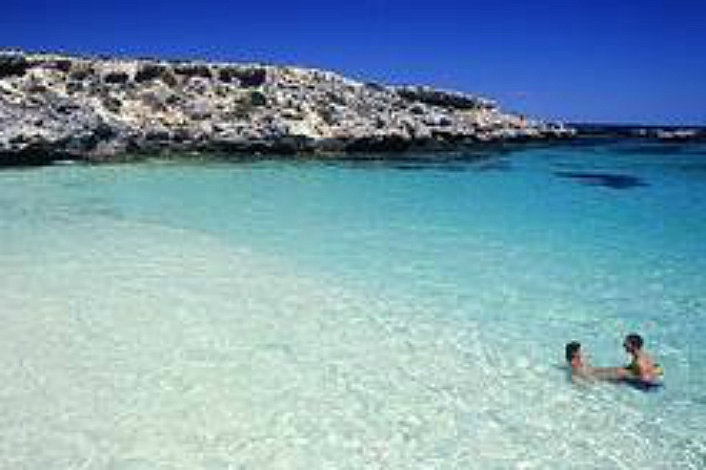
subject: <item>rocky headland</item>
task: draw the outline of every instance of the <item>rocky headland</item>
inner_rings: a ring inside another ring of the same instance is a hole
[[[393,86],[355,81],[329,71],[290,66],[74,56],[6,50],[0,52],[0,165],[46,163],[57,160],[116,161],[172,152],[285,154],[372,151],[401,151],[418,148],[451,149],[483,143],[535,141],[573,136],[573,131],[560,124],[537,121],[501,111],[495,102],[475,95],[420,86]]]
[[[568,125],[575,130],[577,136],[589,139],[593,138],[604,139],[636,139],[654,142],[665,143],[679,143],[706,142],[706,127],[702,126],[680,126],[670,125],[664,126],[656,125],[622,124],[580,123],[572,123]]]

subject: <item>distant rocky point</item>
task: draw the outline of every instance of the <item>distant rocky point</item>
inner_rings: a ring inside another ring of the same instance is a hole
[[[493,101],[474,95],[419,86],[389,86],[352,80],[330,71],[288,66],[74,56],[6,50],[0,52],[0,164],[44,163],[62,159],[94,161],[115,161],[168,152],[293,154],[368,151],[400,151],[419,148],[446,149],[482,143],[526,141],[570,137],[575,132],[559,123],[548,123],[501,111]]]
[[[702,126],[664,126],[654,125],[620,124],[578,123],[572,123],[568,125],[576,131],[576,136],[583,138],[597,138],[638,139],[651,141],[672,143],[689,142],[706,142],[706,127]]]

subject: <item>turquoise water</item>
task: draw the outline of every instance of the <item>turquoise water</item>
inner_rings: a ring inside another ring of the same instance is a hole
[[[401,160],[203,163],[161,162],[113,166],[59,166],[0,172],[0,357],[2,361],[0,465],[9,468],[163,469],[296,468],[706,468],[706,176],[705,147],[613,144],[519,150],[476,158],[461,154],[417,155]],[[565,342],[580,339],[595,365],[623,364],[622,336],[639,331],[666,371],[664,389],[648,394],[616,385],[577,386],[568,382],[561,358]]]

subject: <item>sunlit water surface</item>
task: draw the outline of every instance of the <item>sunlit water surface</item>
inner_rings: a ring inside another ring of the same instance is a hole
[[[420,155],[404,160],[201,163],[158,162],[113,166],[60,166],[0,171],[0,467],[28,469],[67,468],[85,469],[446,468],[607,468],[706,469],[706,152],[703,147],[620,144],[523,150],[477,159],[462,155]],[[561,360],[566,341],[580,339],[595,365],[623,365],[622,336],[639,331],[666,371],[664,388],[652,394],[613,384],[571,385]]]

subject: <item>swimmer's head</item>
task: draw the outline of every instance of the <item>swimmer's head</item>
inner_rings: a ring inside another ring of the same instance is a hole
[[[576,357],[580,354],[581,345],[578,341],[573,341],[565,345],[565,353],[567,362],[571,363],[574,359]]]
[[[623,345],[626,351],[629,352],[639,351],[642,347],[644,343],[643,338],[639,335],[635,333],[631,333],[625,337],[624,343]]]

